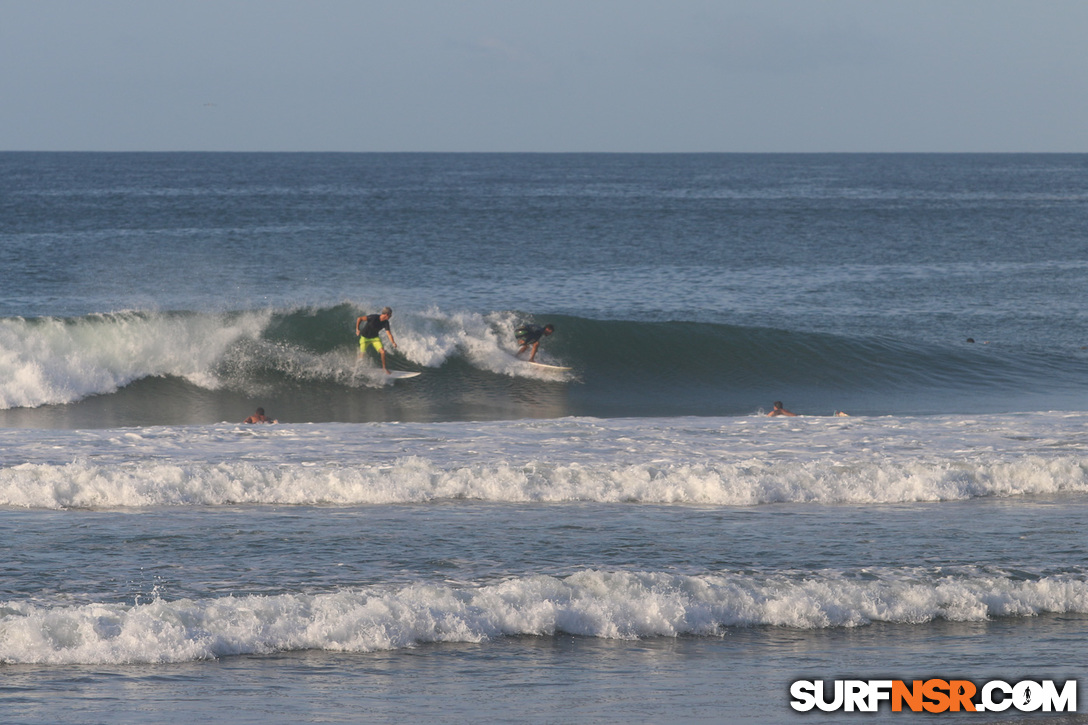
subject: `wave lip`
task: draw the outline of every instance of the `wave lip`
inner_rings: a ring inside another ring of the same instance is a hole
[[[12,664],[116,664],[181,662],[237,655],[306,650],[361,652],[398,649],[434,642],[479,642],[505,636],[550,636],[560,633],[614,639],[667,636],[721,636],[727,627],[765,626],[810,629],[863,626],[871,623],[922,624],[936,620],[983,621],[993,617],[1023,617],[1047,612],[1088,613],[1088,580],[1083,573],[1018,579],[998,571],[967,568],[951,574],[936,570],[866,570],[862,576],[837,571],[758,574],[717,573],[692,576],[666,573],[582,570],[566,577],[526,576],[476,586],[420,583],[394,589],[349,590],[316,594],[252,595],[211,599],[156,600],[130,605],[98,603],[52,607],[13,602],[0,605],[0,662]]]
[[[255,338],[266,325],[270,313],[253,312],[230,315],[198,315],[134,312],[118,312],[74,318],[0,318],[0,405],[0,409],[71,403],[92,395],[109,394],[136,380],[148,377],[172,375],[212,389],[219,386],[212,372],[216,363],[241,339]]]

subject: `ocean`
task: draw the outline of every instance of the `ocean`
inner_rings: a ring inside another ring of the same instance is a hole
[[[418,722],[617,723],[1088,722],[1088,716],[1018,707],[985,712],[795,711],[793,682],[863,680],[1077,681],[1081,713],[1088,635],[1088,155],[398,154],[0,153],[0,722],[27,725],[217,721],[240,723]],[[385,337],[388,367],[421,375],[393,381],[372,352],[358,360],[355,320],[389,305],[396,348]],[[515,327],[553,323],[536,359],[567,370],[536,369],[516,357]],[[242,423],[259,406],[276,424]],[[774,400],[798,415],[769,418]]]

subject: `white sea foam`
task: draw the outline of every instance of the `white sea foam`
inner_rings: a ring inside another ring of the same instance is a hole
[[[971,418],[794,419],[785,426],[775,419],[574,419],[477,423],[238,426],[232,425],[81,431],[0,431],[0,506],[50,509],[249,504],[390,504],[462,499],[504,502],[596,502],[746,506],[780,502],[834,504],[897,503],[1088,492],[1087,415],[1018,415]]]
[[[976,497],[1088,492],[1088,478],[1081,458],[1030,459],[992,464],[951,465],[946,462],[914,462],[909,464],[769,463],[757,460],[679,466],[646,464],[625,466],[567,464],[533,461],[526,464],[497,464],[444,469],[425,459],[407,456],[388,465],[281,464],[273,465],[247,462],[185,463],[131,462],[114,466],[82,460],[60,465],[26,463],[0,469],[0,506],[53,509],[253,504],[338,505],[414,503],[458,499],[504,502],[583,502],[747,506],[783,502],[837,504],[888,503],[962,500]]]
[[[30,320],[19,318],[0,318],[0,409],[70,403],[90,395],[114,392],[128,383],[147,377],[173,375],[205,387],[217,388],[218,382],[212,371],[214,364],[221,359],[231,346],[244,339],[255,339],[269,319],[270,312],[253,312],[237,315],[171,315],[152,313],[118,312],[71,319],[45,318]]]
[[[861,626],[875,622],[919,624],[936,620],[983,621],[993,617],[1023,617],[1049,612],[1088,613],[1088,582],[1083,575],[1016,579],[998,572],[969,569],[952,574],[912,569],[867,571],[864,579],[835,571],[759,575],[722,573],[693,576],[664,573],[584,570],[563,578],[537,575],[477,585],[415,584],[398,588],[372,588],[312,594],[293,593],[168,601],[165,597],[139,604],[97,603],[75,606],[43,606],[25,602],[0,603],[0,663],[101,664],[178,662],[275,651],[316,650],[362,652],[397,649],[432,642],[478,642],[502,636],[567,634],[618,639],[664,636],[721,636],[726,627],[762,625],[806,629]]]

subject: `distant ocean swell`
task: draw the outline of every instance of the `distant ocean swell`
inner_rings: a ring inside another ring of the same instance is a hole
[[[396,367],[427,372],[430,395],[468,385],[486,385],[486,375],[578,383],[588,401],[643,401],[647,408],[686,396],[694,401],[750,391],[764,399],[770,390],[819,390],[831,396],[869,390],[896,397],[924,391],[939,398],[939,391],[974,392],[1075,389],[1088,375],[1088,355],[1011,350],[950,340],[946,346],[912,345],[890,339],[852,338],[818,333],[688,322],[641,322],[552,316],[559,330],[542,348],[541,358],[575,368],[564,377],[533,370],[513,360],[512,328],[529,316],[510,311],[481,314],[435,310],[397,313],[393,321],[399,349],[390,357]],[[73,318],[0,318],[0,410],[71,404],[92,396],[111,395],[141,380],[161,379],[182,399],[188,386],[285,400],[310,393],[387,387],[390,383],[370,362],[356,366],[353,320],[365,310],[346,304],[332,307],[223,313],[157,312],[118,312]],[[169,406],[169,392],[156,394]]]
[[[99,463],[80,459],[67,464],[24,463],[0,468],[0,506],[33,509],[102,509],[174,506],[272,505],[382,505],[465,499],[495,502],[579,502],[745,506],[774,503],[861,504],[964,500],[973,498],[1088,492],[1088,462],[1080,455],[1045,457],[1029,455],[994,461],[928,456],[876,459],[833,457],[816,460],[775,460],[770,457],[706,460],[691,463],[619,464],[613,461],[582,463],[535,460],[524,463],[501,462],[467,466],[442,466],[413,455],[381,465],[319,464],[271,464],[240,461],[168,463],[158,462]]]
[[[503,636],[568,634],[615,639],[681,635],[718,637],[729,627],[768,626],[808,629],[863,626],[875,622],[919,624],[940,620],[979,622],[994,617],[1021,617],[1049,613],[1088,613],[1088,583],[1084,572],[1045,576],[1015,575],[967,566],[959,570],[891,569],[866,570],[863,575],[833,570],[766,574],[717,573],[692,576],[667,573],[583,570],[565,577],[523,576],[478,585],[421,583],[398,588],[371,588],[312,594],[245,595],[207,599],[169,601],[157,595],[148,601],[129,604],[106,602],[51,607],[25,602],[0,603],[0,663],[103,664],[181,662],[235,655],[306,650],[362,652],[398,649],[429,642],[478,642]]]

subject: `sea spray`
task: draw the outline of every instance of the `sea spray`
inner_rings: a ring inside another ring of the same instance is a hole
[[[1088,613],[1088,574],[1018,578],[972,566],[958,570],[896,569],[868,570],[863,577],[840,571],[741,574],[725,572],[693,576],[654,572],[582,570],[565,577],[538,575],[470,585],[419,584],[309,594],[249,595],[202,599],[156,600],[131,605],[99,603],[71,606],[45,606],[24,602],[0,604],[0,662],[44,664],[117,664],[182,662],[236,655],[305,650],[361,652],[398,649],[433,642],[479,642],[505,636],[550,636],[562,633],[611,639],[690,636],[721,637],[727,628],[761,626],[813,629],[865,626],[874,622],[919,625],[940,619],[981,622],[993,617],[1027,617],[1045,613]]]

